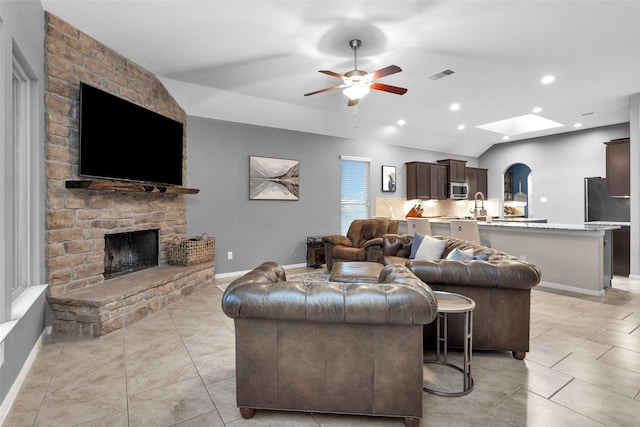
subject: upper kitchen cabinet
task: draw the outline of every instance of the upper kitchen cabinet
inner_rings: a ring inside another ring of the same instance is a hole
[[[481,192],[484,196],[486,200],[488,198],[487,169],[467,167],[465,169],[465,181],[468,187],[468,194],[470,199],[474,198],[476,193]]]
[[[447,168],[443,165],[434,164],[422,162],[408,162],[406,165],[406,181],[407,199],[447,199]]]
[[[431,164],[430,167],[430,181],[431,199],[446,199],[448,195],[448,179],[447,170],[446,166]]]
[[[444,160],[438,160],[438,163],[447,167],[448,179],[449,182],[466,182],[465,170],[466,168],[466,161],[450,159],[446,159]]]
[[[630,197],[630,138],[622,138],[606,142],[606,175],[608,186],[609,196],[614,197]]]

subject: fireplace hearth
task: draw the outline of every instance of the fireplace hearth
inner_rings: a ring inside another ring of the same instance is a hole
[[[105,267],[104,276],[105,280],[153,267],[158,266],[158,229],[105,235],[105,254],[104,263]]]

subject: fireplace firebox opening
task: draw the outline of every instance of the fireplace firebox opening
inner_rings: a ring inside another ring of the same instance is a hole
[[[158,266],[158,248],[159,244],[158,229],[150,230],[105,235],[105,252],[104,263],[105,267],[104,278],[109,279],[153,267]]]

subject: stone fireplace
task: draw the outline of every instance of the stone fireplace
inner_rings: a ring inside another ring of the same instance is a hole
[[[69,184],[83,182],[78,174],[79,100],[80,82],[85,82],[185,124],[183,147],[183,182],[186,183],[186,114],[154,75],[86,34],[47,12],[45,47],[46,85],[45,93],[46,123],[45,163],[47,182],[46,207],[46,264],[49,287],[49,301],[53,310],[53,332],[60,333],[99,336],[123,327],[213,282],[214,262],[188,267],[168,265],[168,249],[173,242],[186,238],[186,193],[165,188],[95,181],[101,185],[85,187]],[[145,250],[131,250],[132,239],[150,232],[154,236],[143,239],[155,243],[146,269],[135,271]]]
[[[105,280],[153,267],[158,265],[158,229],[153,230],[139,231],[134,232],[110,234],[105,234],[105,251],[104,266],[105,264],[104,276]]]

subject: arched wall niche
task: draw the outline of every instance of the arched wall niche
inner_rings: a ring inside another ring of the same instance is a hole
[[[528,201],[533,191],[532,170],[528,165],[521,163],[513,163],[503,172],[503,187],[504,189],[502,199],[503,211],[505,216],[517,216],[530,217],[530,207]]]

